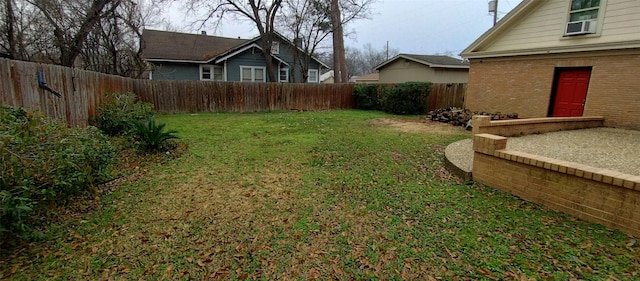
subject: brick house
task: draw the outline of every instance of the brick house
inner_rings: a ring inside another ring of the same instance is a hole
[[[605,116],[605,126],[635,129],[640,129],[640,0],[572,0],[568,1],[552,0],[524,0],[495,26],[486,32],[462,52],[462,56],[470,61],[469,81],[465,107],[473,111],[503,112],[508,113],[517,112],[522,118],[556,116]]]

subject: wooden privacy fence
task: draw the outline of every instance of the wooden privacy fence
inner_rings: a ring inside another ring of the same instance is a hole
[[[300,110],[311,111],[354,108],[353,84],[304,84],[282,83],[250,83],[228,82],[186,81],[167,81],[135,80],[133,90],[143,101],[152,103],[157,111],[166,113],[187,112],[246,112],[280,110]]]
[[[126,92],[133,89],[133,79],[53,65],[42,64],[4,59],[0,59],[0,104],[6,104],[12,106],[20,106],[44,112],[47,116],[64,121],[73,126],[85,126],[89,118],[95,116],[98,107],[104,100],[103,92]],[[59,93],[61,98],[39,87],[37,74],[40,70],[43,74],[44,80],[49,88]]]
[[[353,84],[313,84],[267,83],[214,82],[192,81],[157,81],[133,79],[59,66],[4,59],[0,59],[0,103],[12,106],[20,106],[44,112],[47,116],[64,121],[73,126],[85,126],[90,118],[96,116],[97,109],[105,100],[105,92],[135,92],[142,101],[153,103],[157,111],[166,113],[185,112],[240,112],[282,110],[306,110],[310,111],[321,110],[354,108]],[[37,72],[42,72],[48,87],[61,94],[61,98],[39,87]]]
[[[466,94],[467,84],[465,83],[454,83],[452,84],[433,84],[429,94],[428,101],[427,110],[429,111],[441,108],[455,107],[464,108],[464,99]]]
[[[96,116],[97,108],[106,101],[104,93],[111,92],[135,92],[142,101],[152,103],[157,111],[165,113],[190,112],[246,112],[280,110],[298,110],[311,111],[355,108],[356,104],[353,94],[354,84],[314,84],[268,83],[213,82],[197,81],[162,81],[133,79],[54,65],[42,64],[4,59],[0,59],[0,103],[12,106],[20,106],[44,112],[47,116],[64,121],[73,126],[85,126],[90,118]],[[428,110],[451,106],[462,107],[467,84],[433,84],[429,99]],[[42,72],[44,80],[48,87],[61,94],[60,98],[38,86],[38,72]]]

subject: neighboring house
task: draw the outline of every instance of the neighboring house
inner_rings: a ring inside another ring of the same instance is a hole
[[[363,84],[378,83],[379,81],[379,73],[375,72],[377,73],[371,73],[355,77],[354,78],[354,82],[358,84]]]
[[[470,60],[471,65],[465,106],[474,111],[518,113],[519,117],[576,116],[604,116],[606,126],[640,129],[640,0],[586,0],[552,1],[525,0],[462,52],[462,56]]]
[[[204,34],[192,34],[152,30],[143,30],[143,57],[152,67],[148,78],[155,80],[197,80],[220,81],[269,82],[266,65],[260,45],[260,37],[249,39],[240,39],[211,36]],[[303,58],[304,52],[282,36],[276,33],[272,47],[273,66],[276,70],[277,82],[300,82],[319,83],[321,70],[329,67],[312,56],[307,75],[307,81],[302,81],[299,60],[294,66],[294,53],[298,51],[299,59]]]
[[[447,56],[431,55],[400,54],[379,65],[375,68],[379,73],[379,83],[423,82],[442,83],[466,83],[468,79],[469,64],[465,61]]]
[[[334,71],[332,70],[330,70],[320,75],[320,83],[326,83],[324,84],[331,83],[335,83]]]

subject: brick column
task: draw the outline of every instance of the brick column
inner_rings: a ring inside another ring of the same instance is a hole
[[[489,125],[491,121],[491,117],[490,116],[482,115],[474,115],[472,118],[472,133],[473,135],[481,133],[481,127],[484,127]]]
[[[490,155],[494,155],[496,150],[501,150],[506,149],[507,142],[507,138],[500,136],[488,134],[477,134],[473,136],[473,151],[477,152]]]

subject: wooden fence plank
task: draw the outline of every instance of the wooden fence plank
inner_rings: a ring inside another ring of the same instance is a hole
[[[133,79],[52,65],[41,64],[4,59],[0,59],[0,102],[13,106],[21,106],[42,111],[51,117],[64,120],[72,126],[85,126],[90,118],[96,116],[98,107],[106,101],[105,92],[134,92],[144,102],[152,103],[156,111],[164,113],[195,112],[246,112],[284,110],[298,110],[311,111],[354,108],[357,104],[353,94],[354,84],[251,83],[229,82],[177,81],[158,81]],[[467,84],[434,84],[429,97],[428,110],[453,106],[462,107]],[[63,95],[60,99],[38,87],[37,74],[39,70],[43,71],[46,81],[51,88]]]
[[[466,92],[466,83],[452,83],[450,84],[433,84],[428,98],[428,106],[427,110],[433,110],[438,108],[457,107],[464,107],[464,99]]]

